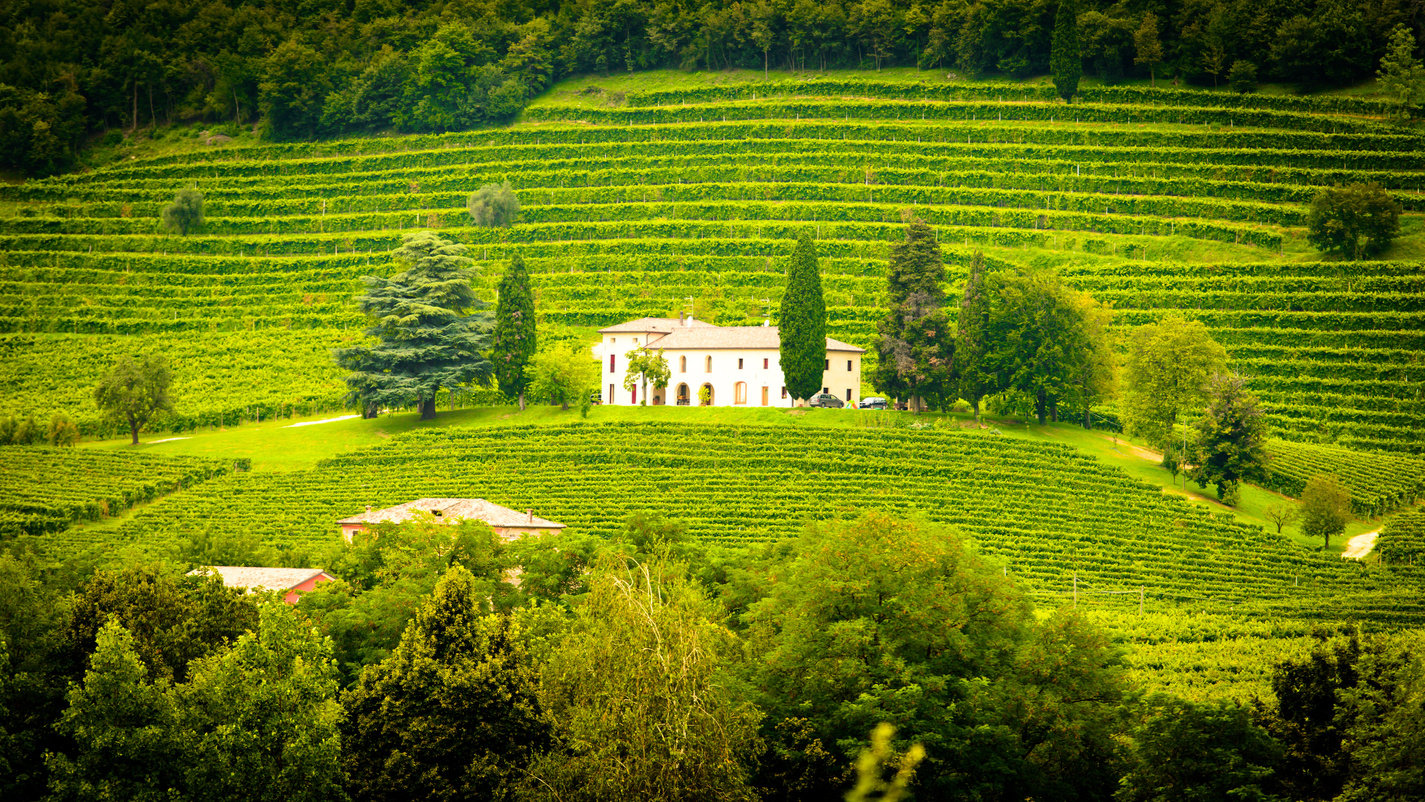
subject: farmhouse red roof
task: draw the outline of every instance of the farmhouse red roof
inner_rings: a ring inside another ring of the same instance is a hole
[[[644,317],[598,330],[600,334],[615,333],[666,333],[679,329],[716,328],[713,324],[691,318],[684,319]]]
[[[210,572],[217,574],[227,587],[244,588],[260,591],[278,590],[283,591],[292,589],[314,578],[325,574],[324,569],[239,566],[209,566],[195,569],[189,572],[190,575],[199,575]]]
[[[443,520],[478,520],[496,527],[551,529],[563,529],[566,525],[504,507],[482,499],[444,498],[425,498],[403,504],[342,519],[337,524],[367,524],[404,522],[421,512],[429,513]]]

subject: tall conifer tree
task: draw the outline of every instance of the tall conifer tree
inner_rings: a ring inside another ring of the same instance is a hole
[[[495,328],[490,356],[499,388],[506,396],[517,396],[519,408],[523,411],[526,407],[525,393],[529,383],[526,373],[526,367],[536,351],[537,341],[534,305],[528,274],[522,257],[515,254],[501,282],[497,301]]]
[[[826,314],[816,249],[810,235],[804,233],[797,245],[787,271],[787,283],[780,310],[780,361],[789,395],[799,401],[806,400],[822,388],[826,355]]]
[[[877,349],[878,361],[875,371],[875,384],[882,392],[910,399],[912,408],[919,411],[926,396],[946,401],[944,394],[949,391],[954,344],[952,330],[945,312],[944,269],[942,255],[933,230],[919,218],[909,224],[905,240],[893,247],[887,273],[887,313],[880,323]]]
[[[1082,60],[1077,28],[1077,0],[1061,0],[1056,16],[1051,41],[1050,65],[1054,84],[1060,96],[1068,102],[1077,92],[1079,82],[1082,75]]]

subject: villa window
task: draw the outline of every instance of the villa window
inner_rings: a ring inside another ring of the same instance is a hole
[[[744,368],[744,359],[739,357],[738,362],[738,369],[741,370]]]
[[[849,372],[853,370],[853,360],[847,360],[847,371]]]
[[[785,400],[788,398],[788,393],[787,389],[784,385],[781,389],[781,398]]]
[[[686,355],[679,356],[679,371],[684,373],[687,372],[687,359]]]
[[[616,355],[610,353],[609,360],[609,373],[615,373],[615,365]]]
[[[769,358],[764,358],[763,362],[764,362],[763,368],[764,370],[769,368]]]
[[[705,373],[711,373],[713,369],[713,363],[712,356],[708,355],[705,359]]]
[[[734,404],[739,405],[745,405],[747,402],[747,385],[744,381],[735,383]]]
[[[828,357],[825,361],[825,366],[824,370],[829,371],[829,359]]]
[[[849,387],[846,391],[846,401],[850,402],[852,400],[852,396],[853,392]]]

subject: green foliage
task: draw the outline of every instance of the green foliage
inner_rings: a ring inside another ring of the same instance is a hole
[[[589,580],[589,593],[577,607],[567,634],[552,651],[543,669],[540,698],[552,718],[561,748],[537,760],[523,789],[527,798],[590,800],[632,798],[652,800],[753,799],[745,767],[757,750],[756,726],[761,714],[726,677],[738,654],[736,639],[718,620],[717,609],[679,570],[617,559],[601,566]]]
[[[488,314],[475,314],[487,305],[477,298],[470,285],[470,263],[465,246],[452,243],[429,231],[405,236],[402,246],[391,255],[402,271],[389,278],[373,276],[366,277],[367,292],[358,298],[358,305],[373,323],[366,333],[377,340],[376,344],[337,350],[337,363],[348,370],[349,402],[360,405],[368,418],[382,406],[418,406],[424,420],[435,416],[435,395],[442,389],[487,382],[494,374],[494,366],[484,355],[489,345],[491,327]]]
[[[576,402],[598,391],[599,365],[593,359],[587,348],[575,340],[548,344],[536,354],[527,368],[531,393],[535,400],[556,404],[567,410],[571,402]]]
[[[1357,686],[1361,678],[1357,667],[1364,647],[1358,634],[1353,632],[1346,636],[1328,640],[1321,634],[1308,655],[1285,661],[1276,666],[1271,679],[1272,695],[1258,708],[1257,715],[1262,725],[1283,747],[1283,759],[1278,775],[1289,799],[1336,799],[1349,778],[1351,757],[1344,741],[1351,717],[1344,714],[1344,695]]]
[[[77,676],[89,655],[93,652],[98,635],[109,623],[117,624],[127,632],[125,649],[143,662],[145,674],[155,680],[181,681],[186,678],[190,661],[223,647],[257,624],[257,606],[239,590],[225,588],[217,577],[179,577],[168,571],[153,566],[135,566],[95,573],[77,591],[60,634],[57,662],[61,671]]]
[[[288,38],[273,48],[261,64],[261,77],[258,83],[258,100],[266,128],[278,139],[296,139],[313,137],[317,133],[326,96],[332,89],[331,72],[315,49],[298,38]]]
[[[520,210],[520,202],[508,180],[500,184],[486,184],[470,195],[467,204],[467,210],[472,220],[477,226],[486,227],[507,228],[515,223]]]
[[[1055,17],[1051,43],[1050,70],[1056,90],[1061,98],[1069,102],[1077,92],[1082,73],[1082,62],[1078,32],[1078,9],[1076,0],[1060,0]]]
[[[1156,87],[1155,72],[1155,66],[1164,60],[1163,48],[1159,35],[1158,18],[1153,12],[1146,12],[1139,27],[1134,34],[1135,56],[1135,64],[1147,66],[1150,71],[1150,78],[1152,86]]]
[[[820,391],[823,383],[826,354],[826,309],[816,246],[808,232],[799,239],[786,271],[786,286],[781,302],[778,320],[780,340],[779,363],[783,373],[788,394],[795,400],[804,401]]]
[[[46,440],[49,445],[60,447],[73,446],[80,441],[80,433],[78,427],[70,417],[62,413],[57,413],[51,417]]]
[[[1341,695],[1350,720],[1343,737],[1343,746],[1351,755],[1352,775],[1338,798],[1342,802],[1366,802],[1370,800],[1409,800],[1425,797],[1425,770],[1418,759],[1425,747],[1425,643],[1417,630],[1385,646],[1379,640],[1361,654],[1357,667],[1362,681]]]
[[[626,390],[632,392],[641,386],[643,390],[640,403],[646,405],[648,401],[647,385],[651,382],[655,388],[661,390],[666,388],[671,377],[671,370],[661,349],[653,349],[643,346],[628,352],[625,356],[626,360],[626,367],[623,385]]]
[[[190,186],[179,190],[175,195],[173,202],[162,209],[161,220],[163,228],[168,232],[186,236],[201,229],[204,224],[204,199],[202,193],[195,187]]]
[[[1213,339],[1202,322],[1170,315],[1155,323],[1141,325],[1130,334],[1127,357],[1124,370],[1125,410],[1129,429],[1164,450],[1172,444],[1178,416],[1205,401],[1210,377],[1222,370],[1226,360],[1226,350]]]
[[[1350,492],[1335,476],[1328,474],[1318,474],[1307,481],[1300,497],[1301,532],[1309,537],[1323,537],[1324,549],[1330,549],[1330,536],[1341,534],[1350,519]]]
[[[1147,700],[1142,718],[1133,731],[1129,765],[1114,799],[1120,802],[1168,802],[1175,800],[1249,799],[1271,801],[1274,772],[1281,758],[1281,748],[1266,731],[1254,724],[1246,708],[1229,704],[1199,704],[1157,695]]]
[[[550,744],[550,726],[535,694],[535,672],[527,657],[519,624],[506,615],[487,614],[485,601],[471,572],[457,566],[448,571],[422,605],[390,657],[364,671],[356,687],[345,698],[346,717],[342,726],[342,761],[351,797],[357,800],[409,799],[413,797],[442,800],[510,799],[527,765]]]
[[[149,353],[140,358],[127,355],[120,357],[100,379],[94,391],[95,403],[103,414],[123,421],[129,427],[132,445],[138,445],[138,434],[155,413],[173,409],[169,394],[172,377],[167,358],[160,353]]]
[[[877,388],[890,395],[909,398],[912,408],[919,411],[926,397],[947,404],[955,399],[948,398],[954,349],[954,333],[945,311],[944,264],[935,232],[922,220],[915,218],[906,229],[905,238],[893,247],[887,270],[886,312],[878,324],[877,355],[874,383]]]
[[[525,394],[529,384],[526,369],[537,348],[536,316],[530,278],[523,259],[517,253],[513,258],[499,285],[495,316],[495,325],[489,356],[494,366],[494,374],[500,390],[508,396],[517,396],[521,411],[525,406]]]
[[[1321,251],[1356,260],[1376,256],[1386,251],[1399,232],[1400,206],[1389,193],[1376,184],[1353,184],[1321,190],[1312,201],[1307,220],[1309,242]]]
[[[1105,638],[1072,614],[1060,613],[1037,623],[1028,599],[942,528],[870,514],[810,526],[797,542],[789,560],[768,570],[766,596],[747,613],[751,682],[772,726],[788,718],[807,717],[818,741],[836,751],[844,773],[878,721],[898,721],[897,751],[922,743],[926,754],[914,778],[917,796],[941,799],[1102,797],[1117,779],[1108,766],[1116,705],[1122,691],[1118,655]],[[822,796],[849,783],[850,777],[838,774],[802,779]],[[816,766],[804,763],[778,772],[804,776]],[[763,734],[770,739],[783,734],[769,725]]]
[[[1201,486],[1216,484],[1219,498],[1234,506],[1239,482],[1259,476],[1267,459],[1265,450],[1267,430],[1256,396],[1251,393],[1246,379],[1238,374],[1216,374],[1209,382],[1207,390],[1208,402],[1203,414],[1196,424],[1196,464],[1192,477]]]
[[[1057,421],[1059,406],[1077,401],[1086,407],[1111,387],[1111,358],[1105,333],[1106,312],[1099,311],[1093,301],[1065,286],[1057,274],[1042,270],[995,273],[987,283],[989,299],[987,364],[993,366],[997,390],[1011,392],[1029,400],[1040,425],[1046,423],[1051,412]]]
[[[1385,54],[1382,58],[1376,75],[1381,89],[1389,98],[1394,107],[1394,114],[1399,118],[1408,119],[1418,114],[1425,105],[1425,67],[1415,55],[1416,43],[1414,34],[1407,25],[1401,24],[1392,29]]]
[[[969,401],[978,424],[982,399],[997,390],[996,377],[990,362],[990,317],[991,301],[985,285],[985,260],[982,252],[976,251],[972,258],[957,317],[956,347],[953,367],[957,383],[958,395]]]
[[[72,754],[48,753],[45,762],[50,774],[51,800],[121,799],[147,802],[169,799],[169,789],[181,786],[183,744],[174,737],[173,728],[178,715],[165,678],[150,679],[150,666],[138,655],[134,638],[118,621],[107,622],[97,633],[97,644],[81,684],[73,687],[68,694],[69,705],[55,727],[73,743]]]
[[[895,802],[908,797],[910,784],[917,766],[924,758],[924,748],[917,744],[911,746],[904,755],[896,755],[891,745],[895,730],[891,724],[882,722],[872,731],[870,745],[856,760],[856,783],[844,798],[849,802],[866,802],[873,799],[882,802]],[[888,781],[883,775],[888,768],[894,768],[894,773]]]
[[[1392,517],[1383,527],[1376,543],[1375,552],[1383,563],[1390,565],[1416,565],[1425,564],[1425,510],[1411,510]]]
[[[1257,91],[1257,66],[1252,62],[1239,59],[1233,62],[1228,74],[1229,85],[1232,91],[1241,94],[1247,94]]]
[[[189,682],[174,688],[179,713],[176,734],[182,747],[188,798],[196,800],[227,800],[239,798],[272,802],[283,800],[313,802],[341,797],[340,739],[337,726],[341,716],[331,642],[314,630],[301,615],[281,601],[264,603],[257,629],[241,635],[229,650],[198,661],[191,667]]]

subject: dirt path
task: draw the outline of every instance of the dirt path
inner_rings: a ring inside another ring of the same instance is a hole
[[[1381,530],[1376,530],[1360,534],[1350,538],[1342,555],[1342,559],[1351,559],[1360,560],[1367,556],[1371,551]]]

